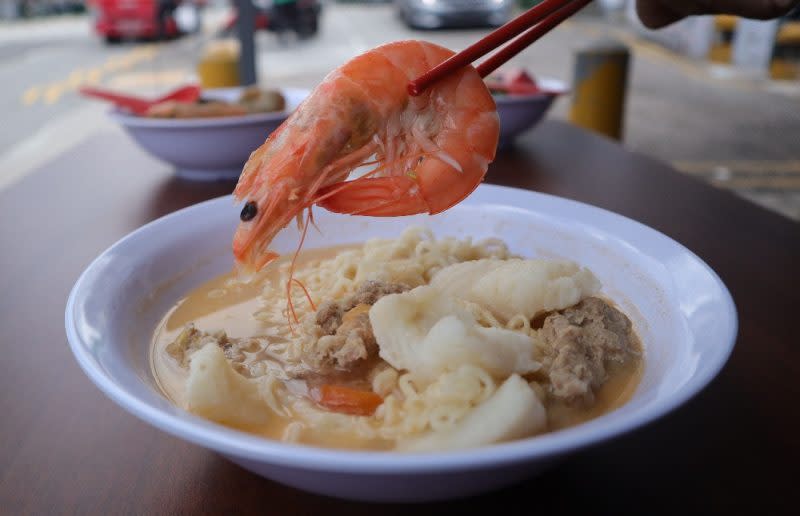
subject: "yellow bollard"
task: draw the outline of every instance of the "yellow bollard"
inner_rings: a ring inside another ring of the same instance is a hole
[[[210,43],[205,49],[197,67],[197,73],[203,88],[215,88],[240,86],[239,67],[240,54],[238,42],[234,40],[223,40]]]
[[[608,41],[595,44],[576,53],[570,120],[575,124],[618,140],[622,137],[629,53],[628,48],[617,42]]]

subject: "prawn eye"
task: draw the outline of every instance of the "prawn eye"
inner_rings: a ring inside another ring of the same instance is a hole
[[[244,222],[252,219],[256,216],[257,212],[257,206],[255,202],[251,201],[245,204],[240,214],[240,220]]]

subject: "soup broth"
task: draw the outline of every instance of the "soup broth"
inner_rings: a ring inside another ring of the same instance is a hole
[[[439,241],[420,231],[393,241],[301,251],[295,262],[296,277],[309,292],[310,300],[297,283],[286,284],[290,260],[282,257],[269,265],[248,283],[241,283],[231,274],[222,274],[190,292],[167,313],[154,332],[150,354],[153,373],[164,394],[177,405],[231,427],[273,439],[330,447],[379,450],[425,448],[425,436],[455,431],[467,424],[471,413],[498,396],[511,375],[527,381],[546,413],[546,420],[533,434],[565,428],[603,415],[630,400],[643,371],[642,345],[630,327],[622,350],[608,351],[607,358],[590,366],[603,371],[590,380],[570,371],[588,367],[581,363],[556,370],[571,354],[594,354],[592,346],[569,351],[565,346],[581,346],[580,337],[569,341],[572,321],[585,316],[551,309],[526,319],[517,314],[505,321],[490,304],[458,301],[459,320],[474,321],[473,334],[511,336],[523,343],[530,339],[530,367],[510,375],[475,362],[441,370],[438,376],[411,374],[392,353],[377,311],[386,303],[410,299],[419,292],[437,296],[435,277],[452,266],[483,263],[498,267],[525,262],[512,256],[498,242],[476,243],[443,239]],[[192,407],[194,391],[187,394],[191,375],[201,375],[191,367],[194,356],[208,346],[223,349],[228,366],[266,400],[263,409],[270,417],[252,419]],[[327,389],[381,404],[367,413],[361,405],[337,405],[324,398]],[[430,265],[420,256],[443,252],[450,262]],[[336,333],[331,333],[324,309],[339,317]],[[341,328],[357,320],[362,324],[345,336]],[[586,383],[596,383],[587,393],[571,394]],[[291,292],[297,320],[287,306],[287,291]],[[425,346],[435,331],[430,328],[417,347]],[[604,310],[613,310],[610,300],[595,302]],[[436,310],[425,307],[415,322]],[[371,293],[363,294],[365,283],[374,287]],[[549,343],[545,338],[549,333],[557,336]],[[407,249],[396,243],[406,239]],[[311,357],[323,347],[326,353]]]

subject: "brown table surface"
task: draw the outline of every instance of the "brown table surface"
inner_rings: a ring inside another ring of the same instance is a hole
[[[765,514],[786,508],[796,495],[800,385],[800,342],[791,311],[800,308],[800,225],[680,174],[651,159],[630,153],[615,144],[559,122],[547,122],[524,138],[515,149],[501,153],[486,178],[491,182],[543,191],[607,208],[656,228],[690,248],[718,272],[734,296],[740,316],[739,338],[731,359],[717,379],[691,402],[659,421],[623,437],[576,454],[522,485],[474,499],[418,506],[380,506],[339,501],[294,490],[250,474],[213,453],[153,429],[106,399],[81,372],[67,345],[62,315],[70,287],[91,260],[116,240],[150,220],[187,205],[231,191],[232,183],[202,184],[177,180],[166,166],[147,157],[120,133],[107,131],[73,149],[0,194],[0,388],[0,513],[157,514],[260,512],[280,514],[370,514],[486,510],[547,514],[587,512],[623,513],[757,511]]]

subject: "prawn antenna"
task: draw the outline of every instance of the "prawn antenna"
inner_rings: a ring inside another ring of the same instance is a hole
[[[299,253],[303,246],[306,236],[309,224],[313,218],[310,207],[302,228],[301,238],[295,251],[289,269],[289,277],[286,283],[287,307],[287,316],[290,329],[294,334],[292,319],[296,325],[300,323],[294,305],[291,292],[293,283],[300,286],[309,303],[312,311],[316,311],[316,307],[306,286],[299,280],[294,277],[294,272],[295,266]]]
[[[313,214],[312,207],[310,204],[308,208],[309,216],[309,220],[311,224],[316,230],[322,236],[322,232],[316,223]]]

